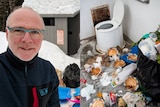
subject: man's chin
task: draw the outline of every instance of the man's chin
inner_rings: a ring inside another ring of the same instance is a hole
[[[20,58],[20,60],[27,62],[27,61],[31,61],[33,58]]]
[[[30,61],[36,56],[31,55],[33,56],[23,56],[19,57],[20,60],[24,61],[28,62],[26,61]]]

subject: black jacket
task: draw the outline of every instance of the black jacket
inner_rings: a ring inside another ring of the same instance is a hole
[[[49,61],[44,60],[38,57],[39,56],[34,57],[34,59],[28,62],[26,62],[22,61],[15,56],[13,54],[10,50],[11,49],[7,49],[6,53],[0,54],[0,107],[60,107],[59,102],[58,89],[59,81],[56,73],[54,68]]]

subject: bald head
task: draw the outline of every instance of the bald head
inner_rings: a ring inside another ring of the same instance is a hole
[[[43,20],[39,14],[30,8],[26,7],[22,7],[15,10],[8,16],[6,23],[6,37],[8,41],[8,46],[11,51],[12,51],[15,56],[24,61],[29,61],[33,59],[37,54],[38,53],[41,46],[41,45],[43,38],[43,33],[27,32],[28,31],[40,31],[44,30],[44,24]],[[13,31],[10,29],[19,29],[17,30],[13,30]],[[23,33],[24,32],[26,33]]]
[[[44,29],[45,27],[44,28],[44,23],[42,17],[35,11],[31,8],[27,7],[22,7],[20,8],[19,8],[13,11],[8,17],[6,21],[6,26],[14,27],[24,27],[22,22],[23,22],[24,18],[25,20],[25,24],[24,22],[25,26],[27,24],[29,25],[25,27],[27,28],[34,29],[35,25],[38,25],[35,27],[39,27],[35,29]],[[18,26],[14,25],[17,23]],[[22,26],[21,25],[22,23]]]

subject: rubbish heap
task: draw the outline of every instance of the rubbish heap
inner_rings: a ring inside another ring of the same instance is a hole
[[[91,56],[90,57],[83,66],[81,70],[80,82],[81,92],[81,105],[87,107],[141,107],[158,106],[160,101],[160,88],[160,78],[159,80],[160,72],[160,64],[160,34],[158,30],[157,31],[146,34],[136,43],[135,43],[129,48],[112,47],[104,54],[99,54]]]

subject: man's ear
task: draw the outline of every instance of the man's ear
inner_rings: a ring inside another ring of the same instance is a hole
[[[8,32],[7,28],[5,29],[6,35],[6,39],[8,42]]]

